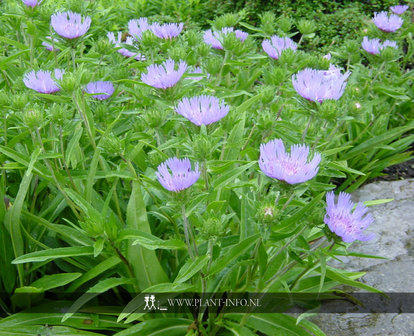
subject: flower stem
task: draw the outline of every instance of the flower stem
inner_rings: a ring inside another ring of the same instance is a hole
[[[191,259],[194,260],[194,255],[192,247],[190,243],[189,234],[189,224],[186,215],[185,205],[183,203],[181,208],[183,220],[184,232],[186,242],[189,254]]]

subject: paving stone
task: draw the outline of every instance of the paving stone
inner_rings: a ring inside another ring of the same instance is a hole
[[[354,202],[390,198],[394,198],[392,202],[385,204],[370,207],[370,211],[376,220],[368,230],[376,234],[376,238],[368,242],[356,242],[348,249],[355,252],[367,254],[373,254],[386,257],[388,259],[342,258],[342,262],[332,261],[331,265],[345,270],[368,272],[361,278],[362,282],[388,293],[395,292],[414,292],[414,179],[386,182],[377,182],[366,185],[354,193],[352,198]],[[321,314],[313,319],[328,336],[414,336],[414,314],[398,313],[389,313],[387,314]]]

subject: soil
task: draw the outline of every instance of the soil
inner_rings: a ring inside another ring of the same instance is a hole
[[[381,176],[374,179],[373,181],[392,181],[406,179],[410,178],[414,178],[414,159],[389,167],[384,169],[383,173],[388,175]]]

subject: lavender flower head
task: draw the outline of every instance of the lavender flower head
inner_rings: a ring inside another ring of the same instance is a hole
[[[24,83],[27,87],[32,89],[38,92],[47,94],[54,93],[60,90],[60,89],[54,80],[50,71],[39,70],[38,72],[32,71],[26,74],[23,79]],[[54,69],[54,77],[59,80],[62,79],[63,73],[64,75],[64,70],[58,69]]]
[[[56,42],[58,41],[50,36],[46,36],[46,38],[49,42],[44,41],[43,43],[42,41],[42,45],[47,49],[45,50],[52,51],[59,51],[59,49],[55,47],[54,49],[52,42]]]
[[[224,27],[218,33],[217,31],[213,32],[212,30],[207,30],[204,34],[203,38],[205,43],[211,45],[213,48],[222,50],[223,48],[222,43],[225,36],[231,33],[235,33],[236,37],[241,41],[243,42],[247,38],[248,34],[240,30],[236,30],[235,31],[233,27]]]
[[[362,43],[362,48],[367,52],[371,54],[378,55],[383,48],[390,47],[397,48],[397,45],[395,41],[391,41],[387,40],[383,43],[381,43],[379,39],[375,38],[370,40],[367,36],[364,36]]]
[[[148,18],[142,17],[138,19],[133,19],[128,22],[128,24],[129,34],[133,36],[135,39],[140,40],[144,31],[150,30],[150,26],[147,19]]]
[[[67,12],[57,12],[51,16],[51,24],[55,31],[61,36],[68,39],[73,39],[81,36],[85,34],[89,30],[91,22],[91,18],[89,16],[83,17],[80,14],[69,11]]]
[[[308,158],[310,150],[308,146],[304,145],[295,145],[291,146],[290,154],[286,152],[282,139],[274,139],[265,144],[261,144],[260,151],[259,165],[261,170],[269,177],[284,181],[290,184],[302,183],[313,178],[317,173],[319,168],[318,166],[321,160],[320,154],[316,153],[314,154],[313,159],[308,162]]]
[[[153,23],[150,28],[153,33],[159,38],[166,39],[170,39],[175,37],[179,35],[181,32],[183,28],[183,23],[176,24],[176,23],[163,24],[161,25],[158,23]]]
[[[109,98],[114,92],[114,87],[111,81],[98,81],[94,82],[91,82],[86,85],[85,90],[88,94],[97,94],[92,96],[94,98],[100,100],[104,100]]]
[[[338,100],[342,95],[346,86],[346,79],[350,76],[350,71],[342,75],[340,69],[332,65],[331,64],[329,70],[315,70],[308,68],[305,69],[292,76],[292,82],[295,89],[302,97],[308,100],[322,103],[323,100],[330,99]]]
[[[326,196],[327,203],[326,212],[324,219],[324,221],[332,232],[341,237],[344,242],[349,243],[356,240],[367,241],[373,238],[375,234],[366,234],[362,232],[375,221],[374,220],[371,214],[366,214],[368,210],[362,203],[358,203],[354,211],[352,211],[354,204],[351,200],[351,195],[341,191],[339,195],[337,204],[335,204],[335,196],[333,192],[328,192]]]
[[[29,7],[33,8],[40,4],[43,0],[22,0],[25,5]]]
[[[115,36],[113,32],[108,32],[107,36],[110,42],[113,43],[116,48],[120,48],[116,51],[122,55],[129,58],[130,57],[135,57],[133,58],[139,61],[144,60],[145,60],[145,56],[139,53],[135,52],[133,52],[123,47],[122,48],[122,43],[127,44],[125,45],[133,46],[133,41],[132,37],[128,36],[125,42],[122,42],[122,32],[118,32],[117,38],[115,38]]]
[[[190,98],[183,98],[178,104],[175,111],[193,123],[198,126],[204,125],[208,125],[217,121],[221,119],[227,115],[229,111],[229,106],[225,105],[224,102],[220,102],[218,98],[211,96],[203,95]]]
[[[385,32],[394,32],[398,30],[402,25],[404,20],[397,15],[393,14],[388,15],[388,13],[383,11],[379,13],[375,13],[373,20],[374,24],[381,30]]]
[[[189,71],[192,72],[186,76],[188,77],[185,78],[192,79],[194,81],[198,81],[203,79],[203,77],[201,76],[193,75],[196,74],[203,74],[203,69],[202,71],[201,67],[196,66],[193,70]],[[207,79],[209,77],[208,73],[207,75]]]
[[[402,15],[409,7],[408,5],[397,5],[395,6],[391,6],[390,9],[392,12],[398,15]]]
[[[147,73],[143,73],[141,76],[141,80],[146,84],[156,88],[165,89],[173,86],[180,80],[187,68],[187,64],[183,61],[180,61],[179,65],[177,70],[175,70],[175,63],[172,59],[168,59],[160,65],[151,65],[147,67]]]
[[[264,50],[271,58],[278,59],[280,56],[283,50],[288,49],[292,49],[290,50],[296,51],[297,47],[297,45],[294,41],[287,37],[282,38],[277,36],[278,35],[271,36],[271,40],[265,40],[262,42],[262,46]]]
[[[198,167],[198,163],[196,163],[194,170],[191,170],[191,164],[188,158],[180,159],[174,157],[169,159],[168,159],[163,163],[158,166],[156,174],[158,180],[164,188],[170,191],[178,192],[182,190],[186,189],[195,183],[198,179],[200,175],[200,172]]]
[[[323,59],[330,60],[331,60],[331,54],[329,53],[325,55],[324,54]]]

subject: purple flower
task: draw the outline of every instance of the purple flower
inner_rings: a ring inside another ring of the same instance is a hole
[[[160,25],[159,23],[155,23],[151,25],[151,31],[158,37],[164,39],[170,39],[179,35],[183,28],[183,23],[178,24],[174,23],[164,24]]]
[[[92,96],[94,98],[99,100],[103,100],[107,99],[113,94],[114,90],[114,88],[112,82],[108,81],[98,81],[94,82],[91,82],[86,85],[85,90],[88,94],[97,94]]]
[[[187,78],[191,79],[195,81],[198,81],[203,79],[203,77],[199,76],[194,76],[194,74],[203,74],[203,71],[200,66],[199,68],[198,66],[193,68],[195,69],[191,71],[191,74],[189,74],[188,73]]]
[[[400,15],[404,13],[409,7],[408,5],[398,5],[394,6],[391,6],[390,9],[393,13]]]
[[[53,78],[52,80],[52,75],[50,71],[39,70],[38,72],[33,71],[29,72],[24,76],[23,80],[26,86],[27,87],[41,93],[48,93],[46,94],[54,93],[60,90]],[[56,69],[54,72],[54,77],[59,80],[62,79],[63,73],[64,75],[64,70]]]
[[[52,51],[59,51],[59,49],[55,47],[55,49],[52,44],[51,44],[53,40],[53,42],[57,42],[57,40],[49,36],[46,36],[46,39],[51,42],[45,42],[47,41],[42,42],[42,45],[47,49],[45,50]]]
[[[140,40],[144,31],[150,30],[150,26],[147,19],[148,18],[142,17],[137,20],[135,19],[129,21],[128,24],[129,34],[133,36],[135,39]]]
[[[235,33],[236,37],[241,41],[243,42],[247,38],[248,34],[240,30],[236,30],[235,31],[233,27],[224,27],[218,33],[217,31],[213,32],[212,30],[207,30],[204,34],[203,38],[205,43],[211,45],[213,48],[222,50],[223,48],[222,43],[225,36],[231,33]]]
[[[278,35],[271,36],[271,40],[265,40],[262,42],[262,46],[264,50],[271,58],[278,59],[280,56],[283,50],[288,49],[292,49],[290,50],[296,51],[297,47],[297,45],[294,41],[287,37],[282,38],[277,36]]]
[[[378,55],[383,48],[390,47],[397,48],[397,45],[395,41],[391,41],[387,40],[383,43],[381,43],[379,39],[375,38],[370,40],[367,36],[364,36],[362,43],[362,48],[367,52],[371,54]]]
[[[373,20],[374,24],[381,30],[385,32],[394,32],[398,30],[402,25],[403,23],[403,19],[401,19],[398,15],[392,14],[388,15],[388,13],[383,11],[379,13],[375,13]]]
[[[147,67],[147,74],[143,73],[141,76],[141,80],[146,84],[156,88],[165,89],[173,86],[180,80],[187,68],[187,64],[183,61],[180,61],[178,68],[178,70],[175,70],[175,63],[172,59],[168,59],[160,65],[151,65]]]
[[[186,189],[192,185],[199,179],[200,173],[198,167],[198,163],[196,163],[194,170],[191,170],[191,164],[188,158],[180,159],[174,157],[169,159],[168,159],[163,163],[158,166],[157,170],[156,175],[159,181],[163,187],[170,191],[178,192],[182,190]]]
[[[352,211],[354,204],[351,200],[351,195],[341,191],[339,195],[337,204],[335,204],[335,196],[333,192],[328,192],[326,196],[327,205],[326,210],[326,214],[323,221],[328,225],[329,229],[337,235],[341,237],[344,242],[349,243],[357,240],[366,241],[373,238],[375,234],[364,234],[363,232],[368,226],[374,222],[374,220],[371,214],[366,214],[368,210],[362,203],[358,203],[354,211]]]
[[[33,8],[41,3],[44,0],[22,0],[25,5],[29,7]]]
[[[350,76],[350,71],[342,75],[339,68],[331,65],[329,70],[316,70],[308,68],[305,69],[292,76],[292,82],[295,89],[302,97],[308,100],[322,103],[323,100],[330,99],[338,100],[342,95],[346,86],[346,79]]]
[[[308,157],[310,150],[308,146],[304,145],[295,145],[291,146],[290,154],[286,152],[282,139],[274,139],[265,144],[261,144],[260,151],[259,165],[261,170],[269,177],[284,181],[290,184],[302,183],[313,178],[317,173],[319,168],[318,166],[321,160],[320,154],[315,153],[312,160],[308,163]]]
[[[175,111],[193,123],[198,126],[204,125],[208,125],[217,121],[221,119],[226,116],[229,111],[229,107],[223,102],[220,102],[218,98],[211,96],[203,95],[190,98],[183,98],[178,104]]]
[[[110,42],[114,44],[116,48],[120,48],[116,51],[124,56],[129,58],[130,57],[134,57],[137,61],[145,60],[145,56],[139,53],[130,51],[120,45],[124,42],[122,42],[122,33],[120,32],[119,31],[116,39],[115,36],[113,32],[108,32],[107,36]],[[133,41],[132,37],[128,36],[124,44],[131,46],[133,46]]]
[[[329,53],[325,55],[324,54],[323,59],[330,60],[331,58],[331,54]]]
[[[89,16],[83,17],[80,14],[69,11],[67,12],[57,12],[51,16],[51,24],[54,29],[59,35],[68,39],[73,39],[81,36],[85,34],[89,30],[91,22],[91,18]]]

